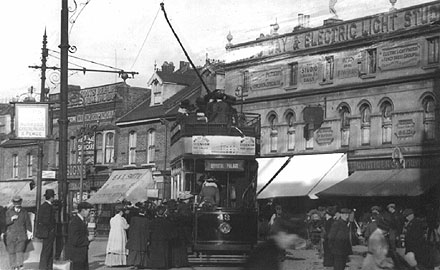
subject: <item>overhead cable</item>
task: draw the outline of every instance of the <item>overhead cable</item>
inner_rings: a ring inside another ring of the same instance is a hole
[[[142,51],[148,37],[151,31],[157,17],[160,11],[160,7],[157,11],[152,23],[146,35],[142,44],[134,61],[130,69],[134,69],[133,68],[137,61],[139,56]]]

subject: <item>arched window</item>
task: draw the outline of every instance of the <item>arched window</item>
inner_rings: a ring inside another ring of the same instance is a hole
[[[341,121],[341,146],[348,146],[349,144],[350,121],[349,117],[350,115],[350,110],[348,106],[346,105],[341,105],[339,108],[339,113]]]
[[[129,146],[128,153],[129,151],[128,160],[128,164],[135,164],[136,162],[136,150],[137,138],[137,134],[135,131],[131,131],[128,138]]]
[[[156,146],[155,148],[156,135],[156,131],[153,129],[152,129],[148,131],[147,144],[147,163],[154,163],[155,161],[155,152]]]
[[[360,106],[361,122],[361,144],[364,145],[369,145],[370,143],[370,132],[371,118],[370,120],[371,114],[371,109],[369,105],[365,103]]]
[[[287,149],[290,150],[294,150],[295,148],[295,140],[296,130],[294,125],[296,121],[294,112],[289,112],[286,114],[287,132]]]
[[[277,146],[278,140],[278,132],[276,128],[277,117],[275,113],[271,113],[268,118],[268,121],[270,129],[270,136],[269,140],[270,148],[270,152],[276,152],[278,148],[278,144]]]
[[[389,101],[385,101],[380,106],[381,110],[382,128],[382,143],[384,144],[388,144],[392,142],[392,111],[393,111],[391,103]]]
[[[435,114],[436,106],[435,101],[432,96],[427,96],[423,101],[423,107],[424,115],[423,113],[424,133],[424,139],[427,140],[431,140],[435,139]]]

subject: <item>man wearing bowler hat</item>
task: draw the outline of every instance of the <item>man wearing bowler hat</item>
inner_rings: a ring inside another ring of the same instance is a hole
[[[39,269],[44,270],[53,270],[53,253],[54,241],[56,236],[55,227],[56,223],[55,218],[55,210],[53,204],[55,193],[53,189],[47,189],[44,194],[45,202],[40,206],[37,217],[36,237],[37,237],[43,240],[40,256]]]
[[[6,245],[9,256],[9,262],[12,269],[16,270],[23,269],[24,253],[26,246],[27,240],[32,238],[32,228],[28,213],[21,207],[22,203],[22,198],[19,196],[14,196],[12,199],[13,207],[7,210],[6,215]]]
[[[72,217],[68,227],[68,236],[66,246],[66,252],[67,258],[72,261],[72,270],[89,270],[88,257],[88,251],[89,243],[93,240],[93,236],[90,236],[88,231],[87,224],[87,219],[93,206],[87,202],[80,202],[78,205],[78,213]]]

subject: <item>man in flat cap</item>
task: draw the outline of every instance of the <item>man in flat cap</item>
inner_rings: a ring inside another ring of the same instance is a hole
[[[40,255],[39,269],[44,270],[53,270],[53,253],[54,241],[56,236],[55,227],[56,223],[55,216],[55,210],[53,204],[55,193],[53,189],[47,189],[44,194],[45,202],[41,205],[37,214],[37,218],[36,237],[43,239],[42,248]]]
[[[348,218],[351,212],[351,210],[347,208],[342,208],[340,211],[340,219],[335,221],[332,225],[328,236],[329,242],[329,246],[333,254],[334,259],[333,264],[334,270],[341,270],[345,269],[346,263],[350,254],[352,254],[352,248],[350,240],[350,231],[348,225]]]
[[[67,258],[72,261],[72,270],[89,270],[88,257],[88,251],[89,243],[93,240],[93,236],[90,236],[87,227],[87,219],[90,214],[90,209],[94,208],[90,203],[86,202],[80,202],[78,205],[78,213],[73,216],[69,224],[68,231],[68,236],[66,246],[66,252]]]
[[[13,207],[7,210],[6,215],[6,245],[9,256],[9,262],[12,269],[16,270],[23,269],[24,253],[26,247],[26,243],[29,238],[32,238],[32,227],[30,219],[28,214],[26,210],[22,209],[22,198],[19,196],[14,196],[12,199]]]

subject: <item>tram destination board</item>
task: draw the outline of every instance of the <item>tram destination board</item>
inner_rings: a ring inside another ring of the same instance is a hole
[[[244,171],[244,160],[205,160],[205,170],[208,171]]]

